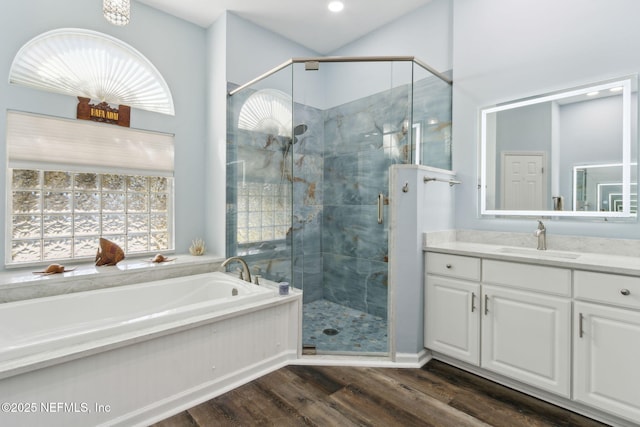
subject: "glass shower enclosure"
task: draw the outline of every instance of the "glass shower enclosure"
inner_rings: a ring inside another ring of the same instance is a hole
[[[451,84],[449,79],[413,57],[331,58],[294,59],[242,86],[230,87],[228,102],[227,187],[227,256],[243,256],[251,267],[252,273],[278,282],[287,282],[303,291],[303,354],[386,355],[390,354],[389,300],[388,262],[389,258],[389,167],[394,164],[421,164],[446,169],[451,169]]]

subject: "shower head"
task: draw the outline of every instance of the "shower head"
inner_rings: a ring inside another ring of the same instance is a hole
[[[303,134],[307,131],[308,127],[306,124],[300,124],[294,127],[294,129],[293,134],[294,132],[294,136],[297,136]]]
[[[297,143],[298,141],[297,135],[298,136],[303,134],[308,130],[308,126],[305,124],[300,124],[296,126],[295,125],[293,132],[293,141],[292,139],[293,144]]]

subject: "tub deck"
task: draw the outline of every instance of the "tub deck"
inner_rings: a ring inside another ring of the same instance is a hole
[[[0,371],[19,365],[42,361],[60,354],[69,354],[103,344],[147,335],[188,323],[199,317],[214,316],[274,297],[277,292],[271,288],[256,286],[221,272],[208,273],[144,283],[9,303],[0,304]]]
[[[223,273],[206,274],[31,300],[0,305],[0,332],[4,359],[0,363],[0,401],[26,405],[33,413],[13,412],[2,414],[3,425],[22,426],[41,425],[66,427],[75,426],[144,426],[216,396],[289,364],[300,357],[301,339],[302,292],[293,289],[287,297],[278,295],[276,283],[265,280],[259,287]]]

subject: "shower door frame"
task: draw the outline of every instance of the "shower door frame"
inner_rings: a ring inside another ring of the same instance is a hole
[[[413,62],[425,69],[435,76],[447,83],[452,85],[453,81],[449,77],[413,56],[360,56],[356,57],[348,56],[332,57],[314,57],[292,58],[244,84],[227,92],[229,97],[241,91],[291,65],[297,63],[316,63],[355,62]]]
[[[292,58],[240,86],[239,86],[227,92],[229,97],[257,83],[294,64],[304,63],[308,70],[314,70],[321,63],[331,63],[380,62],[410,62],[419,66],[447,84],[452,85],[453,81],[446,75],[440,72],[413,56],[357,56],[359,57],[347,56],[333,57],[314,57]],[[395,277],[395,273],[392,274],[393,266],[392,257],[389,256],[387,271],[388,279],[388,289],[387,293],[388,297],[387,305],[388,357],[391,361],[396,361],[396,339],[394,331],[396,325],[395,290],[396,282],[391,278]],[[387,246],[388,250],[392,240],[391,237],[393,230],[390,226]],[[410,117],[413,113],[412,107],[413,101],[413,89],[411,92],[411,106]],[[410,132],[410,146],[414,145],[413,136],[413,132]],[[391,189],[387,187],[387,197],[391,198]],[[412,75],[412,89],[414,82],[414,75]],[[292,101],[292,114],[294,113],[293,100]],[[293,264],[292,266],[291,276],[293,279]],[[291,160],[293,163],[293,156]]]

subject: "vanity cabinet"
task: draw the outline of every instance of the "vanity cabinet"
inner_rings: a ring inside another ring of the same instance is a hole
[[[571,271],[566,269],[434,253],[426,253],[425,328],[425,346],[430,349],[565,397],[570,397],[571,349]]]
[[[430,253],[426,255],[427,274],[425,296],[425,347],[448,355],[471,364],[479,365],[480,343],[480,319],[479,315],[480,285],[480,260],[476,258],[464,257],[452,255]]]
[[[566,397],[570,397],[570,373],[571,347],[570,343],[571,301],[567,299],[497,286],[483,285],[483,295],[482,342],[481,367]]]
[[[483,260],[482,291],[483,314],[481,324],[482,345],[481,367],[565,397],[570,397],[571,379],[571,270],[559,268],[490,260]]]
[[[592,272],[576,271],[574,279],[574,353],[573,368],[574,400],[581,402],[635,422],[640,421],[640,278]]]

